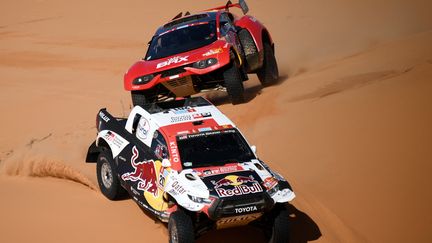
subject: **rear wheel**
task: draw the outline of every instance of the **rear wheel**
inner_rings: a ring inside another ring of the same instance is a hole
[[[117,175],[117,171],[113,160],[110,151],[102,151],[99,155],[97,161],[97,178],[100,189],[102,193],[106,197],[111,200],[115,200],[123,197],[126,193],[125,189],[121,186]]]
[[[224,72],[223,74],[225,86],[227,90],[228,95],[230,98],[232,103],[235,104],[243,103],[244,101],[244,92],[243,81],[241,76],[240,71],[235,64],[235,63],[232,62],[229,66]]]
[[[170,216],[169,223],[168,221],[169,241],[171,243],[193,243],[195,239],[194,233],[194,229],[191,218],[187,214],[182,211],[174,211]]]
[[[264,61],[262,67],[257,71],[257,75],[262,85],[267,86],[272,84],[276,82],[279,77],[279,73],[277,64],[275,56],[272,48],[269,43],[264,43]]]

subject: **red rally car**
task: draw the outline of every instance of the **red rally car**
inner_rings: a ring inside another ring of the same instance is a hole
[[[268,85],[276,81],[279,77],[276,59],[274,53],[274,43],[266,27],[255,18],[246,14],[249,10],[244,0],[240,0],[238,4],[232,4],[229,0],[226,5],[214,8],[195,14],[186,13],[177,15],[174,19],[160,27],[151,40],[145,57],[131,66],[124,76],[124,88],[131,93],[133,105],[141,105],[175,97],[187,97],[208,90],[226,90],[233,104],[244,102],[244,91],[243,82],[247,80],[250,73],[256,73],[262,85]],[[244,15],[239,17],[228,11],[233,7],[241,8]]]

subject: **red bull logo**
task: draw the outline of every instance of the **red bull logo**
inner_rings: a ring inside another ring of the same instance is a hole
[[[137,189],[151,193],[156,197],[158,196],[158,189],[156,183],[156,171],[155,166],[153,160],[139,162],[135,162],[139,156],[139,153],[135,146],[132,148],[133,155],[131,159],[131,164],[135,171],[128,173],[126,173],[121,176],[123,180],[128,181],[138,181]]]
[[[211,181],[215,186],[215,190],[220,197],[228,197],[236,195],[243,195],[257,193],[263,191],[262,188],[251,174],[249,177],[233,175],[229,175],[217,181]],[[227,189],[222,187],[230,186],[235,187],[232,189]],[[246,185],[246,183],[252,183],[252,185]]]

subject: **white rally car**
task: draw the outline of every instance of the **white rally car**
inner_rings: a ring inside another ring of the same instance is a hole
[[[98,132],[96,140],[90,147],[87,156],[87,162],[97,162],[97,177],[101,192],[109,199],[114,200],[127,193],[143,208],[168,225],[170,242],[192,242],[198,237],[209,230],[246,225],[253,225],[263,229],[268,235],[271,242],[288,242],[288,213],[285,205],[296,197],[288,182],[280,175],[272,170],[262,161],[257,158],[255,146],[250,146],[235,124],[204,98],[199,97],[133,107],[128,119],[112,117],[105,109],[100,110],[97,116],[97,128]]]

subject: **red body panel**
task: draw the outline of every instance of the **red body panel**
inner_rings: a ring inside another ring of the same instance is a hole
[[[263,48],[263,31],[266,31],[265,27],[258,20],[251,16],[247,15],[242,17],[234,22],[235,25],[243,28],[248,30],[252,36],[259,52],[261,52]],[[270,37],[270,39],[271,43],[269,44],[273,44],[273,43]]]

